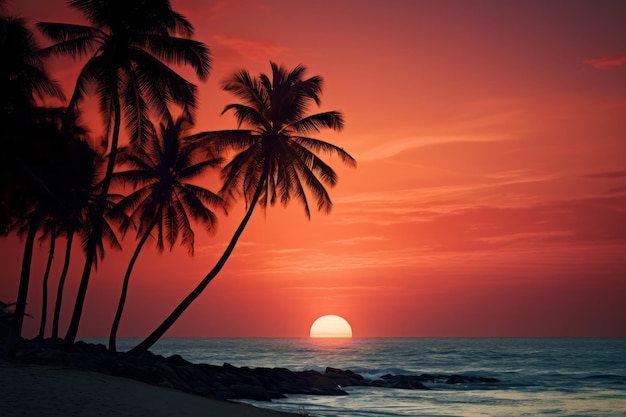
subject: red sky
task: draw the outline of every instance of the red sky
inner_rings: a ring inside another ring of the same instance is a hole
[[[172,336],[307,336],[313,319],[328,313],[346,317],[357,336],[626,336],[626,25],[626,2],[620,1],[334,1],[172,0],[172,5],[196,26],[196,38],[206,43],[213,52],[213,73],[201,87],[197,131],[236,127],[232,115],[218,116],[225,104],[237,101],[219,89],[219,82],[233,71],[246,67],[251,73],[268,72],[270,59],[290,67],[301,63],[326,79],[322,110],[342,110],[347,120],[344,132],[319,135],[349,151],[359,162],[356,171],[331,160],[340,173],[340,184],[331,191],[335,207],[329,216],[315,213],[309,222],[298,204],[256,213],[224,270],[168,334]],[[120,335],[141,337],[149,333],[210,269],[242,217],[242,201],[221,221],[214,237],[198,237],[194,259],[182,248],[158,257],[152,245],[145,250],[136,265]],[[128,235],[122,253],[109,252],[101,268],[93,275],[79,336],[108,336],[124,270],[136,243],[133,235]],[[0,240],[3,268],[0,300],[15,300],[23,242],[8,238]],[[60,1],[20,0],[14,8],[30,20],[76,22],[79,17]],[[35,257],[26,336],[34,336],[39,323],[41,278],[47,247],[44,243]],[[70,92],[80,64],[64,59],[51,62],[52,72]],[[74,298],[81,263],[74,263],[66,300]],[[50,283],[55,289],[63,255],[60,250]],[[69,318],[70,305],[62,313]]]

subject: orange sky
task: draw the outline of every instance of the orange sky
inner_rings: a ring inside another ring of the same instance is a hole
[[[205,42],[213,51],[213,72],[207,83],[201,85],[197,130],[213,130],[236,127],[232,115],[218,116],[224,105],[236,100],[219,90],[219,82],[234,70],[245,68],[254,74],[269,71],[269,59],[290,67],[301,63],[326,79],[322,110],[343,110],[347,127],[342,133],[319,135],[349,151],[360,163],[356,170],[338,166],[340,183],[331,193],[335,207],[329,216],[315,213],[309,223],[298,205],[257,212],[224,270],[170,332],[170,336],[306,336],[315,317],[334,313],[348,319],[356,336],[626,336],[626,63],[626,1],[347,1],[171,0],[174,7],[196,26],[196,38]],[[135,268],[120,336],[143,336],[152,330],[210,269],[242,217],[243,202],[221,219],[217,236],[198,238],[195,258],[189,258],[183,248],[159,257],[152,245],[144,250]],[[128,235],[122,253],[109,252],[102,267],[93,275],[79,336],[108,336],[124,270],[135,245],[134,235]],[[11,301],[16,298],[22,245],[16,238],[0,239],[3,269],[0,300]],[[15,8],[28,19],[73,22],[78,18],[62,1],[20,0]],[[26,321],[26,336],[33,336],[38,328],[40,285],[47,247],[43,245],[35,260],[28,310],[35,318]],[[66,59],[51,62],[52,73],[71,91],[79,65]],[[73,298],[81,265],[75,262],[66,299]],[[50,282],[54,290],[63,259],[61,250]]]

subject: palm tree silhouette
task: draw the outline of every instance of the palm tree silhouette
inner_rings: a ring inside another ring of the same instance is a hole
[[[68,149],[67,157],[71,162],[71,168],[65,170],[55,179],[58,183],[65,184],[63,202],[60,215],[55,218],[55,224],[58,236],[65,236],[66,242],[62,269],[57,286],[52,326],[52,338],[57,339],[64,287],[70,264],[72,248],[75,234],[81,234],[86,242],[89,234],[88,221],[89,206],[94,204],[96,191],[104,160],[99,154],[88,145],[89,138],[87,129],[83,126],[75,112],[66,112],[62,128],[62,133],[72,145]],[[115,235],[108,241],[114,249],[122,249]],[[104,236],[111,236],[110,232]]]
[[[137,236],[139,240],[126,271],[116,314],[109,337],[109,350],[116,351],[116,336],[124,307],[131,273],[140,252],[156,227],[156,248],[162,253],[166,243],[171,250],[179,238],[182,245],[187,247],[190,254],[193,255],[195,237],[191,220],[204,224],[207,232],[212,232],[217,219],[211,208],[225,208],[221,197],[206,189],[188,182],[223,162],[221,158],[204,158],[206,152],[201,143],[194,141],[189,141],[184,137],[191,126],[189,117],[184,115],[175,120],[168,120],[160,125],[160,134],[155,135],[142,147],[135,147],[128,153],[120,152],[120,162],[133,168],[128,170],[114,173],[113,182],[130,183],[137,189],[118,203],[118,209],[130,212],[130,217],[137,225]]]
[[[21,216],[32,202],[28,188],[32,183],[33,175],[31,168],[34,150],[29,143],[35,133],[34,120],[41,111],[37,107],[42,100],[51,97],[63,100],[64,96],[58,83],[50,78],[45,70],[39,47],[35,40],[32,32],[27,28],[25,20],[2,14],[0,19],[0,81],[0,134],[3,150],[0,154],[0,233],[5,234],[13,216]],[[22,314],[16,310],[16,316]]]
[[[58,130],[50,140],[56,141],[57,151],[51,161],[53,165],[47,173],[46,182],[53,198],[47,200],[48,204],[48,213],[42,225],[42,234],[40,241],[50,240],[50,245],[48,257],[42,283],[42,311],[39,331],[37,338],[44,338],[47,320],[48,292],[48,282],[56,247],[57,238],[63,235],[65,227],[71,220],[72,209],[71,205],[75,200],[75,195],[78,190],[89,193],[92,182],[92,177],[95,173],[94,161],[96,154],[92,151],[87,142],[87,130],[73,113],[58,113]],[[70,246],[72,239],[67,239]]]
[[[0,89],[0,136],[4,150],[0,154],[0,234],[4,235],[15,229],[25,213],[30,213],[33,224],[28,226],[14,315],[6,342],[7,352],[12,355],[16,349],[21,335],[30,278],[30,267],[35,237],[43,219],[43,213],[33,211],[37,201],[34,197],[45,190],[43,176],[48,147],[46,140],[52,131],[48,118],[55,114],[55,109],[44,109],[37,106],[46,98],[63,99],[63,94],[58,84],[48,77],[36,42],[31,31],[27,28],[24,20],[2,14],[0,18]]]
[[[56,244],[57,231],[55,227],[53,227],[45,231],[45,235],[41,237],[42,241],[46,235],[49,235],[50,241],[49,252],[43,277],[42,282],[42,295],[41,314],[39,332],[36,338],[39,339],[44,339],[47,320],[48,300],[48,282],[51,268],[54,257]]]
[[[75,122],[68,119],[61,109],[43,109],[46,116],[37,122],[39,141],[31,143],[39,149],[40,157],[32,169],[37,180],[32,188],[34,202],[26,213],[15,220],[12,226],[18,234],[27,236],[22,266],[23,276],[29,274],[35,236],[41,231],[43,240],[50,236],[51,246],[44,278],[44,289],[46,289],[47,279],[57,236],[73,223],[74,211],[80,211],[81,221],[85,231],[89,228],[88,218],[95,213],[93,199],[89,196],[94,190],[94,185],[98,175],[97,163],[100,158],[79,135],[82,130]],[[109,208],[113,203],[108,201],[102,236],[114,249],[122,249],[109,220],[121,221],[121,216]],[[47,309],[47,294],[45,294],[42,310],[42,315],[38,337],[44,337]],[[104,256],[104,241],[100,240],[97,246],[100,259]],[[79,201],[81,207],[75,207]]]
[[[101,154],[90,148],[88,132],[73,112],[65,112],[59,134],[63,149],[55,159],[55,169],[51,171],[48,177],[55,200],[45,224],[44,237],[49,233],[52,240],[56,237],[66,237],[64,261],[57,288],[52,327],[52,337],[57,338],[64,286],[70,264],[71,250],[74,241],[74,237],[77,233],[81,236],[84,248],[88,241],[98,198],[100,194],[102,175],[106,161]],[[101,239],[97,244],[97,259],[105,256],[105,242],[114,250],[121,250],[121,245],[116,235],[113,223],[121,224],[125,220],[125,216],[113,207],[119,196],[109,195],[106,202]],[[43,337],[45,326],[47,309],[42,307],[42,317],[39,336]],[[48,302],[44,296],[44,307]],[[46,280],[44,276],[44,290],[46,285]],[[50,257],[54,255],[51,250]]]
[[[38,23],[39,30],[56,43],[46,49],[46,53],[79,57],[94,51],[79,75],[69,107],[73,109],[82,101],[89,89],[93,89],[98,97],[106,131],[105,138],[110,141],[109,160],[102,185],[102,194],[99,200],[92,232],[87,246],[85,263],[71,321],[65,340],[67,348],[72,346],[77,334],[90,276],[102,228],[102,217],[119,146],[120,127],[124,111],[131,142],[143,142],[150,134],[150,110],[162,118],[169,114],[168,104],[176,103],[190,113],[195,106],[196,87],[168,67],[166,63],[189,64],[201,80],[207,79],[210,67],[209,50],[201,43],[190,39],[193,27],[183,16],[172,10],[169,0],[154,0],[149,2],[144,0],[71,0],[68,5],[80,11],[93,26],[43,22]]]
[[[223,169],[224,182],[222,192],[230,196],[239,191],[245,195],[248,209],[225,251],[214,267],[197,286],[147,338],[131,350],[129,354],[138,354],[147,350],[167,331],[221,270],[234,248],[258,203],[265,207],[273,205],[278,201],[285,206],[293,197],[303,204],[306,217],[311,218],[306,187],[316,199],[317,209],[328,213],[333,205],[324,185],[333,186],[337,183],[337,174],[315,154],[321,152],[337,155],[348,166],[356,166],[355,160],[344,150],[324,141],[306,136],[325,128],[341,130],[343,126],[342,113],[332,111],[305,116],[312,102],[319,105],[323,79],[317,76],[304,79],[305,68],[299,65],[290,71],[271,62],[272,78],[264,74],[254,78],[244,69],[225,81],[223,87],[242,100],[244,104],[228,104],[222,113],[233,110],[239,125],[249,125],[252,130],[240,132],[216,132],[197,136],[196,140],[206,141],[207,145],[219,151],[234,149],[239,151]]]

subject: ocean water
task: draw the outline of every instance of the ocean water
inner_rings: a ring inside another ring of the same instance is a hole
[[[191,362],[256,367],[286,367],[292,370],[324,370],[327,366],[352,370],[368,378],[376,378],[386,374],[410,374],[433,373],[494,377],[502,382],[494,384],[449,385],[444,383],[427,384],[433,391],[362,387],[345,387],[349,395],[337,397],[293,395],[270,403],[246,401],[257,406],[307,414],[317,417],[378,416],[452,416],[476,417],[493,416],[556,416],[605,417],[626,416],[626,339],[566,338],[399,338],[349,339],[338,341],[307,339],[242,338],[232,339],[210,338],[167,338],[158,342],[151,350],[165,356],[179,354]],[[135,345],[140,339],[121,339],[118,344],[121,351]],[[91,342],[104,342],[91,338]]]

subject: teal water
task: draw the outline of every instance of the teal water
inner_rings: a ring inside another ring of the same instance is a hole
[[[294,396],[268,404],[248,401],[258,406],[296,412],[304,412],[317,417],[361,416],[552,416],[609,417],[626,416],[626,339],[582,339],[452,338],[448,339],[430,338],[350,339],[337,343],[306,339],[243,338],[233,339],[206,338],[168,338],[158,342],[151,350],[165,356],[179,354],[191,362],[256,367],[286,367],[293,370],[313,369],[322,371],[328,366],[352,370],[370,379],[389,374],[443,373],[493,377],[501,380],[499,384],[465,385],[429,384],[433,391],[421,391],[367,387],[346,387],[349,396],[334,397]],[[132,347],[140,339],[120,339],[120,351]],[[105,342],[90,338],[91,342]]]

